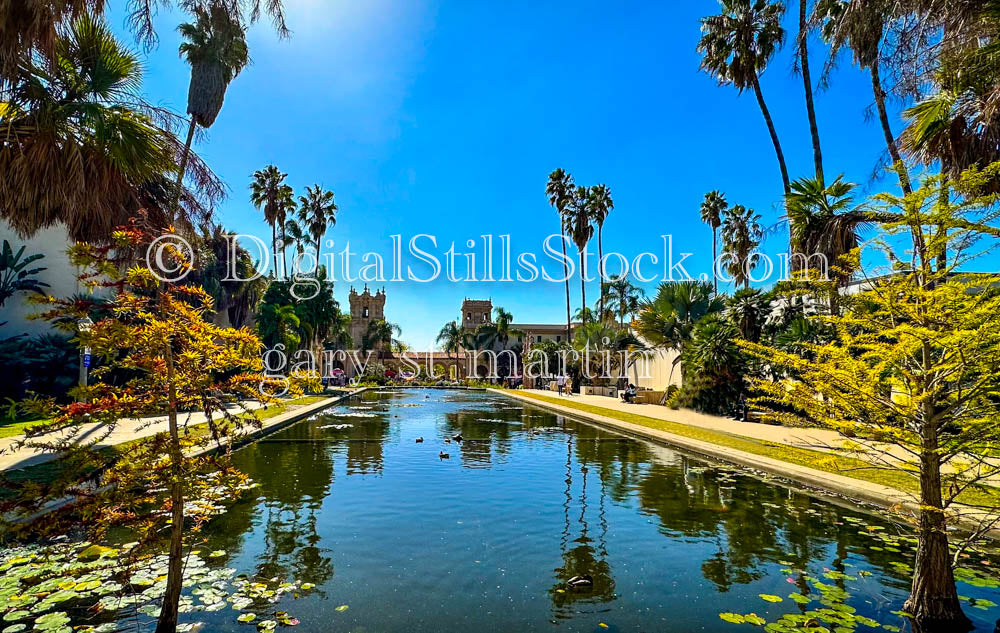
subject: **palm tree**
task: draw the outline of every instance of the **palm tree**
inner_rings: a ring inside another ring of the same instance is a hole
[[[912,186],[890,123],[886,106],[886,94],[880,74],[881,48],[889,22],[893,19],[897,4],[894,0],[820,0],[814,10],[814,16],[823,23],[821,34],[830,47],[831,60],[845,46],[850,48],[855,65],[869,71],[877,113],[893,168],[897,171],[901,187],[905,195],[912,193]]]
[[[350,334],[350,325],[351,319],[349,313],[340,311],[338,304],[336,313],[331,316],[326,337],[325,343],[334,346],[335,349],[349,349],[354,343]]]
[[[742,284],[749,288],[750,256],[760,244],[762,237],[762,230],[760,224],[760,215],[742,205],[736,205],[726,209],[723,215],[722,228],[723,250],[728,256],[728,262],[726,268],[736,285]]]
[[[555,208],[560,220],[561,241],[564,264],[565,289],[566,299],[566,341],[570,340],[571,328],[569,279],[568,264],[565,241],[566,231],[565,219],[567,210],[573,201],[574,185],[573,176],[559,168],[550,173],[546,188],[546,192],[550,205]]]
[[[634,314],[639,311],[644,294],[642,289],[634,285],[625,277],[620,277],[614,281],[606,282],[605,287],[609,307],[618,313],[620,321],[620,327],[625,328],[625,316]]]
[[[311,243],[311,237],[298,221],[293,218],[287,220],[284,225],[282,242],[283,248],[289,246],[293,246],[297,258],[301,257],[305,252],[306,246]]]
[[[712,228],[713,234],[713,248],[712,269],[714,288],[715,292],[718,293],[718,288],[716,271],[718,229],[721,225],[721,218],[722,214],[728,206],[724,193],[717,191],[713,191],[706,194],[700,208],[702,222],[706,223]]]
[[[770,305],[764,298],[760,289],[739,289],[727,302],[725,313],[730,322],[736,327],[742,339],[757,343],[761,336],[764,323]]]
[[[338,208],[334,200],[334,192],[322,189],[318,184],[306,189],[306,196],[299,196],[299,204],[298,213],[299,219],[304,225],[315,244],[318,269],[320,258],[320,251],[322,238],[328,228],[333,227],[336,223],[336,214]]]
[[[807,7],[808,0],[799,0],[798,24],[799,30],[797,41],[798,65],[803,79],[807,111],[813,148],[815,176],[821,183],[824,179],[822,156],[813,96],[813,91],[809,64],[807,42],[810,30]]]
[[[397,324],[389,322],[383,319],[377,319],[369,322],[366,332],[363,336],[362,345],[362,351],[366,352],[374,348],[378,347],[378,358],[381,360],[384,356],[384,351],[387,349],[391,350],[397,342],[396,338],[401,334],[401,329]]]
[[[674,367],[680,364],[687,344],[690,340],[695,326],[706,315],[720,312],[725,308],[722,299],[714,295],[711,284],[700,281],[661,282],[655,298],[645,303],[639,313],[636,332],[651,345],[676,351],[677,355],[672,363]],[[681,366],[681,377],[683,382],[684,370]]]
[[[591,354],[581,354],[581,358],[590,358],[590,366],[585,368],[587,372],[598,378],[614,378],[624,376],[627,368],[623,362],[626,353],[631,349],[641,348],[642,344],[630,331],[617,327],[612,323],[593,322],[585,323],[575,332],[572,347],[578,351],[582,352],[589,349]],[[609,371],[617,373],[617,376],[605,376]],[[601,352],[610,352],[606,358]],[[604,367],[606,361],[611,367]]]
[[[582,306],[573,313],[573,319],[584,323],[601,320],[594,317],[594,311],[590,308],[586,306]]]
[[[191,283],[199,285],[213,296],[216,312],[216,324],[228,327],[241,328],[249,324],[268,285],[266,278],[260,277],[249,252],[238,246],[233,250],[233,235],[220,224],[210,222],[201,227],[200,246],[197,269],[186,279]],[[235,269],[236,279],[231,278]],[[230,260],[235,255],[235,261]]]
[[[850,280],[853,272],[844,257],[857,248],[860,242],[859,232],[874,222],[893,220],[893,216],[878,213],[852,206],[855,184],[844,182],[842,175],[827,186],[815,179],[800,179],[792,184],[793,191],[786,199],[786,206],[793,243],[796,251],[805,253],[808,257],[819,254],[825,259],[827,270],[820,273],[832,272],[832,277],[837,287],[842,286]],[[837,309],[836,287],[830,296],[830,310],[836,315]]]
[[[183,40],[178,52],[191,65],[191,79],[189,84],[187,111],[191,118],[174,188],[174,199],[167,216],[172,225],[174,215],[179,209],[185,172],[196,127],[209,128],[215,121],[222,107],[226,90],[229,84],[250,61],[245,36],[245,28],[223,4],[216,2],[209,7],[201,6],[192,7],[196,23],[183,23],[177,28]],[[171,443],[171,467],[177,471],[178,482],[172,484],[173,522],[170,541],[167,586],[155,633],[172,633],[176,631],[183,578],[183,489],[180,479],[180,448],[175,407],[171,404],[168,426]],[[173,360],[171,346],[167,343],[165,355],[168,369],[172,377]]]
[[[281,245],[281,257],[280,261],[284,275],[287,279],[288,275],[286,253],[286,248],[289,243],[286,232],[288,227],[289,216],[296,212],[296,203],[293,188],[289,185],[283,184],[278,187],[276,202],[276,215],[275,220],[280,232],[279,240]]]
[[[460,325],[455,321],[450,321],[445,324],[439,332],[436,338],[436,342],[442,346],[442,350],[449,354],[458,354],[463,348],[464,339],[463,338],[463,331]]]
[[[269,165],[263,169],[255,172],[250,186],[251,192],[250,200],[258,210],[263,210],[265,222],[271,226],[272,230],[272,243],[271,243],[275,277],[280,276],[281,272],[278,261],[278,231],[279,221],[284,221],[282,215],[288,212],[284,209],[291,189],[283,182],[288,174],[280,172],[275,165]]]
[[[238,16],[230,13],[229,7],[218,1],[208,6],[196,5],[192,9],[196,22],[182,24],[177,28],[184,42],[179,46],[179,52],[191,66],[191,78],[189,83],[187,112],[191,117],[189,128],[178,171],[173,208],[178,206],[182,190],[181,188],[196,127],[209,128],[215,121],[222,107],[228,86],[250,61],[248,49],[245,38],[246,30]]]
[[[493,322],[480,325],[477,329],[477,334],[481,345],[488,348],[492,348],[498,342],[503,350],[512,336],[523,336],[524,332],[518,329],[513,327],[513,314],[498,305],[494,310],[496,316]]]
[[[302,324],[292,305],[280,305],[268,303],[263,303],[257,321],[257,325],[261,340],[270,346],[281,344],[285,346],[286,353],[290,354],[298,349],[301,339],[299,332]]]
[[[109,3],[105,0],[33,0],[0,3],[0,83],[17,74],[26,62],[32,60],[36,52],[50,65],[55,65],[59,57],[58,42],[60,34],[67,26],[84,17],[101,18]],[[280,0],[227,0],[227,8],[239,15],[239,22],[254,22],[265,13],[271,17],[279,37],[287,37],[290,33],[285,23],[283,5]],[[129,4],[128,24],[146,47],[151,47],[158,41],[152,20],[160,2],[141,1]],[[186,8],[196,3],[184,2],[179,4]]]
[[[590,190],[583,186],[577,186],[571,205],[567,208],[564,222],[573,241],[577,248],[580,266],[579,270],[581,287],[581,306],[586,306],[585,282],[586,283],[584,251],[594,233],[592,221],[591,206],[589,202]]]
[[[0,307],[13,296],[19,293],[32,293],[44,295],[48,284],[34,277],[39,273],[45,271],[46,267],[39,266],[28,268],[33,262],[44,259],[45,255],[41,253],[30,254],[22,259],[26,246],[22,244],[15,254],[8,240],[4,239],[2,245],[2,252],[0,252]]]
[[[4,81],[17,74],[25,63],[31,60],[36,52],[41,54],[48,62],[58,61],[57,45],[59,30],[65,20],[71,23],[88,16],[102,16],[106,0],[51,0],[47,2],[5,2],[0,5],[0,78]]]
[[[731,84],[741,93],[748,88],[753,89],[768,129],[779,164],[784,189],[786,193],[791,189],[784,157],[776,131],[760,87],[759,78],[770,60],[783,43],[785,32],[781,25],[785,6],[780,2],[771,3],[766,0],[720,0],[721,13],[703,18],[701,22],[702,37],[696,49],[702,54],[701,69],[716,78],[721,85]]]
[[[0,113],[0,214],[22,238],[34,235],[39,229],[59,223],[66,225],[71,240],[107,244],[114,228],[128,223],[143,208],[152,223],[164,224],[173,200],[172,185],[181,145],[173,134],[153,121],[152,114],[170,116],[144,102],[139,92],[143,67],[138,57],[118,42],[105,24],[86,15],[71,23],[53,45],[57,63],[45,66],[28,59],[17,76],[6,76]],[[194,188],[184,194],[186,222],[196,224],[193,216],[216,202],[225,188],[197,156],[191,156]]]
[[[600,299],[598,313],[603,315],[605,299],[604,285],[606,281],[604,272],[602,231],[603,224],[615,206],[610,194],[610,190],[604,183],[591,187],[589,199],[591,217],[597,226],[598,242],[598,256],[600,283]]]

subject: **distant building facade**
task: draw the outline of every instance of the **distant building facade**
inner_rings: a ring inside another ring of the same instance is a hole
[[[373,295],[366,284],[360,294],[352,287],[349,294],[349,305],[351,321],[349,331],[354,348],[359,348],[371,322],[385,319],[384,315],[386,296],[384,289],[378,290]]]

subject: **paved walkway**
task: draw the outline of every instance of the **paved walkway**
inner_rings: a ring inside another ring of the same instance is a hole
[[[843,437],[835,431],[815,428],[795,428],[752,422],[744,422],[725,417],[700,413],[687,409],[672,409],[668,407],[654,404],[631,404],[622,402],[619,398],[591,395],[559,396],[556,392],[542,390],[528,389],[521,391],[552,398],[561,398],[571,402],[590,405],[658,419],[761,440],[817,450],[833,450],[841,445]]]
[[[45,451],[30,445],[36,443],[49,443],[71,437],[74,444],[85,444],[92,443],[95,448],[111,446],[168,431],[168,419],[166,415],[135,419],[119,420],[112,430],[104,423],[85,424],[70,430],[59,431],[32,438],[28,445],[21,445],[25,440],[24,436],[0,438],[0,470],[13,470],[49,461],[59,457],[57,452]],[[198,425],[207,421],[203,412],[179,413],[178,423],[181,427]],[[262,408],[262,403],[255,401],[245,401],[242,406],[230,405],[229,410],[233,415]],[[284,414],[263,421],[266,426],[271,426],[272,421],[278,420],[305,407],[311,407],[315,405],[295,404],[286,404]]]
[[[631,404],[622,402],[619,398],[591,395],[560,396],[551,391],[529,389],[520,391],[614,410],[653,418],[778,444],[846,455],[867,461],[875,465],[897,464],[901,462],[912,462],[912,456],[899,446],[850,439],[851,444],[867,447],[864,451],[844,451],[843,446],[847,440],[837,432],[829,429],[801,427],[790,427],[754,422],[745,422],[730,418],[700,413],[687,409],[676,409],[654,404]],[[988,484],[1000,487],[1000,474],[984,480]],[[944,471],[951,471],[951,465],[945,464]],[[1000,460],[989,460],[994,464],[1000,463]]]
[[[602,396],[581,396],[561,397],[551,391],[529,390],[497,390],[492,391],[559,413],[585,420],[623,432],[771,473],[810,486],[909,514],[915,518],[920,508],[912,495],[890,487],[773,458],[742,451],[707,441],[699,440],[600,414],[583,411],[566,406],[559,402],[540,401],[525,395],[533,393],[553,399],[596,406],[734,434],[805,447],[811,438],[819,439],[831,431],[820,429],[794,429],[754,423],[745,423],[725,418],[700,414],[692,411],[671,409],[657,405],[628,405]],[[951,507],[958,514],[953,520],[969,529],[978,529],[986,523],[994,526],[985,534],[1000,539],[1000,524],[996,524],[993,512],[956,504]]]

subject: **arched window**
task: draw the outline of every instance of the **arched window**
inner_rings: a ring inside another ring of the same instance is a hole
[[[362,314],[363,318],[368,318],[369,316],[369,309],[366,305],[363,309],[363,313]]]

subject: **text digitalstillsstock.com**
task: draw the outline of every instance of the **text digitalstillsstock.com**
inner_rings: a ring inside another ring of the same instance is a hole
[[[466,241],[467,250],[458,250],[452,241],[445,250],[434,235],[416,234],[405,243],[401,235],[391,235],[391,254],[388,259],[378,252],[370,251],[362,253],[352,251],[348,241],[339,251],[333,240],[326,241],[326,249],[319,254],[311,247],[292,253],[286,275],[280,264],[275,277],[286,277],[300,287],[295,298],[310,299],[307,287],[320,291],[315,272],[322,266],[327,281],[374,283],[431,283],[443,279],[455,283],[479,282],[532,283],[540,280],[561,284],[582,274],[586,282],[598,280],[597,271],[603,271],[603,280],[611,282],[626,278],[642,283],[716,279],[724,283],[733,281],[732,270],[735,263],[752,283],[791,280],[791,270],[810,268],[826,278],[827,264],[824,254],[780,253],[774,256],[755,250],[742,258],[725,251],[715,256],[711,273],[690,274],[688,260],[695,253],[682,251],[670,234],[661,235],[658,252],[644,251],[630,257],[615,251],[604,253],[600,261],[585,247],[582,252],[582,271],[579,255],[572,253],[572,240],[561,234],[548,235],[541,243],[541,255],[528,251],[512,253],[510,235],[485,235]],[[269,274],[277,258],[285,259],[280,249],[277,256],[260,237],[248,234],[227,235],[228,261],[226,281],[251,281]],[[146,265],[163,281],[178,282],[197,267],[196,252],[186,240],[176,234],[167,234],[156,239],[147,250]],[[239,248],[247,249],[255,263],[255,274],[246,277],[240,276],[237,265]],[[192,266],[188,267],[172,262],[168,254],[176,250],[184,254]]]

